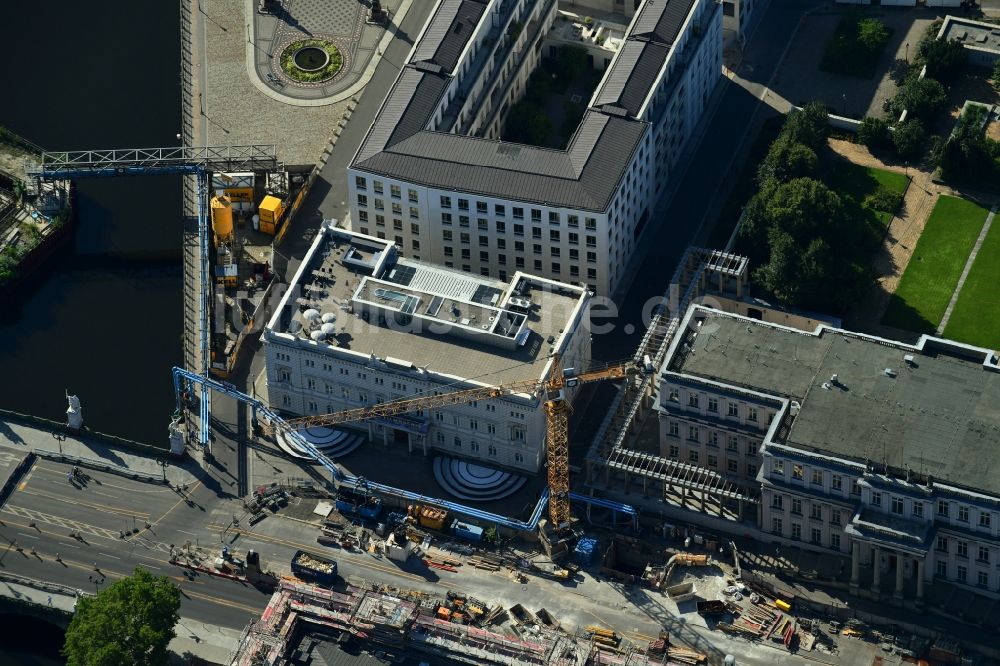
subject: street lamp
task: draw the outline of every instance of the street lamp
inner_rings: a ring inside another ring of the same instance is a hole
[[[908,56],[908,49],[909,45],[907,41],[905,44],[905,59],[907,63],[909,63]]]

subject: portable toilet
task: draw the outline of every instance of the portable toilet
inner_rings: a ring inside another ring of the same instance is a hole
[[[274,235],[283,210],[283,205],[280,199],[271,195],[267,195],[260,203],[258,207],[258,213],[260,217],[259,225],[262,232]]]
[[[211,199],[210,205],[212,222],[216,247],[223,240],[228,239],[233,233],[233,214],[231,202],[229,198],[225,196],[216,196]]]

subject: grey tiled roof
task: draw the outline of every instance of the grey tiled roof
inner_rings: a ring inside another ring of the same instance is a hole
[[[411,59],[414,63],[423,61],[435,63],[448,73],[454,69],[469,37],[474,31],[485,9],[485,0],[444,0],[429,22],[422,38],[418,44]]]
[[[671,46],[676,39],[693,5],[696,0],[647,0],[635,21],[630,37],[644,38]]]
[[[635,119],[669,53],[671,45],[696,0],[653,0],[647,2],[600,89],[594,107],[586,111],[567,149],[553,150],[472,137],[427,129],[452,80],[450,74],[486,7],[482,0],[443,0],[393,87],[352,164],[354,169],[440,189],[470,192],[505,199],[602,212],[607,209],[648,125]]]

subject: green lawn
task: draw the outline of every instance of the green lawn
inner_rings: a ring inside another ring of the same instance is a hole
[[[994,219],[964,284],[944,332],[945,337],[995,350],[1000,348],[1000,271],[1000,224]]]
[[[906,188],[909,179],[906,175],[882,169],[871,167],[865,167],[841,160],[834,166],[830,180],[830,187],[843,196],[848,196],[854,199],[859,205],[863,205],[867,196],[874,194],[881,187],[901,197]],[[883,226],[887,226],[897,210],[880,210],[866,206],[877,217]]]
[[[955,197],[941,195],[922,233],[909,263],[882,319],[883,324],[920,333],[933,333],[944,314],[965,264],[989,211],[977,204]]]

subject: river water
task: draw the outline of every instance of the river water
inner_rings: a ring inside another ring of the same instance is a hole
[[[36,274],[17,301],[0,303],[0,408],[63,421],[66,391],[80,395],[86,425],[92,429],[165,446],[167,422],[174,407],[169,369],[182,360],[181,183],[177,175],[80,180],[77,184],[77,226],[73,243]],[[177,0],[82,2],[76,0],[5,3],[5,78],[0,123],[49,150],[177,145],[180,130],[179,9]]]

